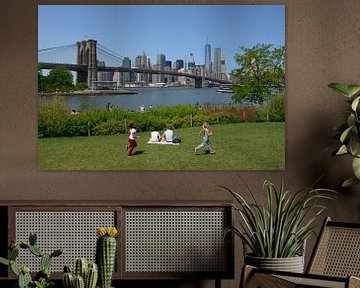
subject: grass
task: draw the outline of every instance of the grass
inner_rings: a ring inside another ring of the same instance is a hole
[[[214,155],[208,154],[206,150],[199,151],[197,156],[193,154],[194,147],[202,141],[198,133],[201,127],[178,129],[174,131],[175,135],[183,141],[180,145],[162,145],[146,144],[150,136],[149,132],[138,134],[139,138],[134,157],[127,157],[125,146],[127,142],[127,135],[79,137],[39,138],[38,143],[38,169],[43,170],[281,170],[285,169],[285,123],[245,123],[221,125],[214,125],[210,127],[213,134],[211,140],[216,151]]]

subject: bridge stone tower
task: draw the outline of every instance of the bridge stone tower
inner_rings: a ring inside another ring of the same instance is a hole
[[[77,77],[77,82],[87,82],[87,83],[90,89],[92,86],[93,81],[97,81],[97,52],[96,48],[97,42],[96,40],[89,40],[85,41],[77,42],[77,64],[86,65],[88,66],[87,72],[78,72]]]

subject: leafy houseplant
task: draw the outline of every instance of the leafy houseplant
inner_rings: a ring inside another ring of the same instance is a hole
[[[347,98],[347,102],[351,105],[351,109],[347,118],[346,122],[334,128],[337,133],[340,141],[340,147],[338,147],[334,153],[336,155],[343,155],[350,154],[353,158],[352,165],[354,176],[346,180],[342,185],[343,187],[347,187],[355,184],[360,183],[360,109],[359,105],[360,97],[360,85],[346,85],[338,83],[332,83],[327,86],[329,87],[341,95]]]
[[[248,247],[252,254],[245,256],[246,264],[253,264],[248,262],[250,256],[261,258],[287,258],[303,256],[303,249],[305,241],[314,233],[315,221],[318,217],[324,213],[326,207],[317,204],[317,201],[323,199],[331,199],[331,195],[334,191],[326,189],[305,188],[295,193],[290,193],[290,191],[285,191],[283,183],[279,189],[273,184],[267,180],[263,183],[267,194],[267,201],[266,206],[261,205],[256,199],[253,193],[243,180],[242,180],[251,201],[247,201],[238,193],[226,187],[220,186],[233,196],[236,202],[233,207],[240,215],[239,227],[229,227],[226,231],[227,233],[232,232],[242,240],[244,245]],[[303,258],[301,264],[300,270],[303,269]]]

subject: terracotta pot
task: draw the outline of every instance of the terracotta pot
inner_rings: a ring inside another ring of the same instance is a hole
[[[286,258],[269,258],[257,257],[249,255],[245,255],[245,263],[252,266],[260,268],[273,270],[278,271],[282,271],[302,273],[304,272],[304,256],[298,256]]]

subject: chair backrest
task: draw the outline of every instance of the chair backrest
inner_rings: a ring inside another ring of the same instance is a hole
[[[321,230],[319,237],[312,255],[307,269],[307,273],[322,275],[337,276],[353,276],[360,277],[360,223],[347,223],[331,221],[331,218],[326,218]]]

